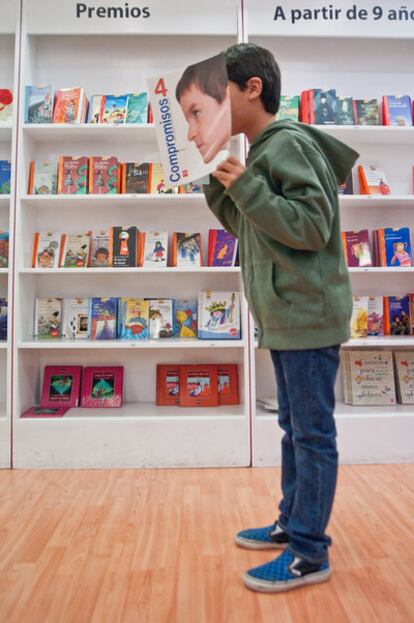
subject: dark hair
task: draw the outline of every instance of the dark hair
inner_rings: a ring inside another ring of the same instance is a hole
[[[262,79],[263,89],[260,97],[264,107],[267,112],[274,114],[278,112],[280,103],[281,85],[281,76],[280,69],[272,53],[266,49],[251,43],[242,43],[231,46],[225,53],[226,66],[229,80],[236,83],[241,90],[245,90],[247,81],[254,76]]]
[[[193,84],[199,87],[202,92],[214,98],[220,105],[225,98],[228,81],[227,73],[225,67],[224,56],[222,53],[215,56],[195,64],[188,66],[183,73],[176,87],[176,99],[180,102],[182,96]]]
[[[107,248],[103,247],[99,247],[95,252],[95,257],[99,256],[97,255],[103,254],[107,257],[109,256],[109,252]]]

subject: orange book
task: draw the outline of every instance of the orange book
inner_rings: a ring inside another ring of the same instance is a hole
[[[34,171],[34,161],[33,159],[30,163],[29,173],[29,177],[28,194],[33,194]]]
[[[53,115],[53,123],[78,123],[82,122],[82,113],[84,106],[84,100],[85,96],[82,87],[59,89],[56,91],[54,112]]]
[[[178,406],[180,398],[179,386],[180,372],[180,366],[174,364],[170,365],[158,364],[156,371],[156,405],[161,406]]]
[[[36,232],[34,236],[32,259],[32,268],[47,269],[56,269],[61,265],[62,249],[62,237],[60,233],[40,232]]]
[[[218,406],[218,390],[217,365],[199,364],[201,365],[180,365],[180,377],[179,381],[180,389],[180,406],[185,407],[210,407]]]
[[[88,187],[88,166],[89,162],[87,157],[80,157],[62,156],[59,158],[58,173],[58,194],[86,194]]]
[[[384,308],[383,311],[383,316],[384,334],[385,336],[390,335],[390,323],[389,302],[389,297],[385,296],[383,299]]]
[[[219,405],[235,405],[239,404],[239,393],[238,372],[238,368],[237,364],[221,364],[217,366],[218,384],[218,395]]]

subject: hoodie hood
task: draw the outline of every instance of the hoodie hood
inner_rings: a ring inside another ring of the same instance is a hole
[[[323,131],[314,126],[287,120],[271,122],[261,133],[259,133],[251,143],[249,154],[253,155],[261,146],[277,133],[287,130],[292,137],[297,141],[298,145],[306,145],[317,149],[324,157],[332,169],[339,185],[345,182],[352,167],[359,156],[357,152],[347,145]]]

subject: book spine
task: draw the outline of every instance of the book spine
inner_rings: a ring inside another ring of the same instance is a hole
[[[36,261],[38,249],[39,235],[39,234],[37,231],[34,235],[33,253],[32,256],[32,268],[36,268],[37,266],[37,261]]]
[[[385,337],[390,335],[390,324],[389,303],[389,298],[390,297],[387,296],[383,297],[383,317],[384,329],[384,333]]]
[[[89,169],[88,190],[89,194],[93,194],[94,180],[94,157],[89,157],[88,161],[89,167]]]
[[[346,232],[342,232],[341,235],[344,253],[344,255],[347,266],[349,266],[349,262],[347,244],[347,234]]]
[[[378,242],[379,252],[380,266],[385,267],[387,266],[386,248],[385,239],[385,234],[384,229],[380,229],[379,231],[378,229]]]
[[[153,193],[153,163],[149,163],[148,168],[148,193],[151,194]]]
[[[64,262],[66,253],[67,238],[67,234],[63,234],[61,240],[61,251],[59,259],[59,267],[63,267]]]
[[[58,173],[57,190],[58,194],[62,194],[63,182],[63,168],[64,158],[62,155],[60,158],[59,156],[58,169]]]
[[[33,160],[30,162],[29,175],[29,179],[28,194],[33,194],[34,180],[34,175],[35,163]],[[413,166],[413,170],[414,172],[414,168]]]
[[[388,97],[383,95],[382,100],[382,121],[383,125],[390,125],[391,121],[390,118],[389,106]]]

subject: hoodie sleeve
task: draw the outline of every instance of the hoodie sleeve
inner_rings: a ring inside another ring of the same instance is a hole
[[[236,206],[230,197],[226,195],[224,186],[217,180],[211,176],[210,179],[211,181],[209,185],[205,185],[204,188],[205,196],[210,209],[227,231],[234,236],[238,238],[239,221],[240,215]]]
[[[301,250],[316,251],[324,247],[330,239],[334,214],[332,202],[324,191],[324,186],[332,187],[333,182],[328,178],[329,172],[321,156],[315,152],[304,152],[293,140],[287,153],[270,153],[268,158],[270,179],[281,188],[281,194],[276,194],[263,176],[256,175],[248,168],[226,191],[242,214],[253,224],[278,242],[293,249]],[[325,183],[318,177],[318,172],[325,177]]]

